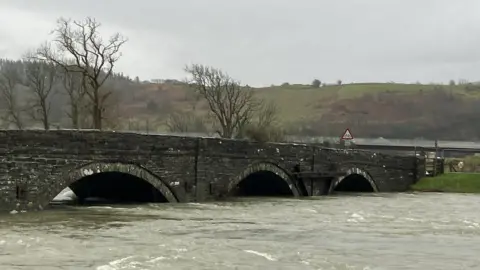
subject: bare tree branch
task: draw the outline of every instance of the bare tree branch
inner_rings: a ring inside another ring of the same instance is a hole
[[[238,81],[233,80],[230,76],[220,70],[210,67],[194,64],[185,68],[185,71],[191,76],[191,80],[189,84],[207,103],[211,112],[216,119],[218,124],[220,125],[221,131],[217,131],[221,137],[228,138],[234,137],[245,125],[249,123],[255,113],[259,108],[259,102],[254,98],[252,89],[249,87],[241,87]]]
[[[30,90],[33,95],[33,102],[30,104],[31,112],[32,119],[41,121],[45,130],[50,129],[50,114],[51,104],[50,100],[57,78],[57,69],[54,64],[43,61],[38,61],[34,60],[25,62],[26,68],[25,70],[26,74],[26,80],[25,84]]]
[[[177,113],[174,113],[170,114],[166,122],[166,125],[169,132],[175,132],[186,133],[190,131],[191,126],[191,122],[189,118],[190,118],[188,114]]]
[[[4,102],[5,108],[5,114],[4,121],[10,124],[14,124],[18,129],[23,129],[24,127],[21,115],[22,109],[19,103],[18,98],[18,87],[17,87],[20,82],[20,77],[18,71],[14,65],[8,63],[4,63],[0,68],[0,100]]]
[[[64,88],[68,96],[69,109],[65,114],[71,119],[72,127],[75,129],[79,129],[83,127],[80,117],[85,115],[85,99],[86,91],[85,86],[86,84],[84,83],[85,79],[82,74],[63,70],[60,74],[61,80]]]
[[[102,120],[105,124],[105,128],[109,129],[113,129],[113,130],[120,126],[120,113],[121,109],[119,105],[120,105],[120,101],[121,97],[119,95],[118,91],[114,91],[113,89],[109,91],[108,100],[106,99],[105,98],[102,102],[103,106],[102,107],[102,115],[101,113]]]
[[[88,17],[85,21],[73,21],[69,19],[60,18],[57,22],[57,27],[53,32],[54,37],[53,44],[57,47],[52,49],[52,45],[47,43],[37,51],[37,58],[52,62],[60,66],[67,72],[73,72],[82,74],[86,80],[84,82],[88,87],[85,93],[92,104],[92,110],[91,111],[94,128],[98,129],[102,129],[102,114],[105,110],[104,105],[111,92],[102,88],[107,79],[112,75],[113,69],[116,63],[121,57],[120,49],[128,40],[118,33],[110,37],[108,41],[104,41],[99,33],[99,29],[102,25],[93,18]]]
[[[269,127],[276,123],[278,119],[277,117],[278,115],[278,109],[277,105],[273,102],[265,102],[263,99],[257,114],[258,118],[258,126],[265,127]]]
[[[277,126],[277,120],[278,110],[276,104],[272,102],[266,102],[262,99],[261,101],[260,107],[255,116],[255,119],[245,126],[240,135],[240,137],[251,139],[251,140],[264,142],[271,141],[284,141],[284,132],[281,128]]]
[[[191,112],[177,112],[169,115],[169,116],[166,122],[166,125],[169,132],[176,132],[183,133],[194,132],[207,133],[208,131],[207,124],[204,118],[197,116]]]

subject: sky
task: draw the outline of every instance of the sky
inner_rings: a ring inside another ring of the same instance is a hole
[[[344,82],[447,82],[451,79],[480,80],[480,0],[248,0],[86,0],[78,1],[56,0],[0,0],[0,58],[19,58],[27,51],[50,39],[50,32],[55,26],[56,19],[62,17],[81,20],[90,15],[102,23],[101,33],[105,38],[117,31],[130,39],[122,49],[123,55],[115,70],[143,80],[156,79],[183,79],[186,75],[183,70],[185,65],[194,63],[207,65],[224,70],[231,76],[245,84],[260,86],[285,83],[310,83],[314,78],[330,84],[340,79]]]

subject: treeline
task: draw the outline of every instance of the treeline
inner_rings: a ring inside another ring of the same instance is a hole
[[[48,129],[54,127],[77,128],[93,128],[93,122],[90,116],[91,109],[89,104],[93,103],[87,97],[88,86],[82,85],[82,74],[70,72],[56,64],[27,57],[21,60],[0,59],[0,125],[4,128],[15,128],[20,129],[38,126]],[[104,108],[104,113],[102,117],[109,126],[114,125],[115,103],[126,93],[134,90],[138,83],[129,77],[122,74],[112,72],[104,84],[106,94],[111,92],[108,102]]]
[[[66,125],[75,128],[90,128],[101,129],[103,123],[110,123],[115,101],[121,93],[118,88],[126,89],[132,83],[130,79],[120,74],[116,74],[113,70],[121,55],[120,50],[127,40],[118,33],[106,39],[102,38],[99,31],[101,24],[94,19],[88,18],[83,21],[74,21],[61,18],[57,22],[56,28],[52,32],[52,40],[47,42],[35,49],[25,53],[24,59],[18,61],[2,60],[0,64],[0,102],[2,125],[6,127],[15,127],[22,130],[30,120],[43,124],[43,128],[48,129],[54,124],[65,126],[61,121],[61,115],[65,114],[68,118],[70,123]]]

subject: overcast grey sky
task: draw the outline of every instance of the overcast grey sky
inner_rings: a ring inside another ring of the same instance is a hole
[[[130,38],[123,50],[124,55],[118,65],[117,70],[142,79],[167,78],[184,78],[183,66],[188,63],[200,63],[222,68],[235,78],[252,85],[267,85],[285,82],[298,83],[309,83],[315,78],[329,82],[341,79],[345,82],[394,81],[399,82],[429,82],[456,79],[480,80],[480,0],[273,0],[87,0],[79,1],[57,0],[0,0],[0,57],[20,57],[24,51],[45,41],[59,16],[81,19],[91,15],[104,24],[102,32],[107,35],[117,31]]]

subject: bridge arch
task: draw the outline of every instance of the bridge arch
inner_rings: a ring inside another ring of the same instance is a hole
[[[102,189],[93,195],[98,195],[98,192],[115,196],[116,192],[118,196],[125,195],[118,192],[126,192],[133,196],[140,197],[142,192],[159,202],[178,202],[178,199],[168,184],[164,182],[156,175],[144,168],[138,165],[127,163],[114,162],[114,163],[93,162],[77,167],[57,176],[57,179],[53,179],[54,183],[60,183],[51,188],[45,193],[49,195],[45,197],[45,201],[41,207],[48,205],[53,199],[57,195],[66,188],[70,187],[74,193],[81,192],[80,196],[85,195],[87,189]]]
[[[357,192],[378,192],[378,187],[374,180],[369,173],[362,169],[355,167],[346,170],[345,175],[337,178],[332,182],[330,187],[329,194],[330,194],[336,191]]]
[[[257,163],[250,165],[238,175],[230,181],[227,190],[227,194],[230,196],[291,196],[298,197],[300,193],[289,174],[282,168],[272,163],[265,163]]]

